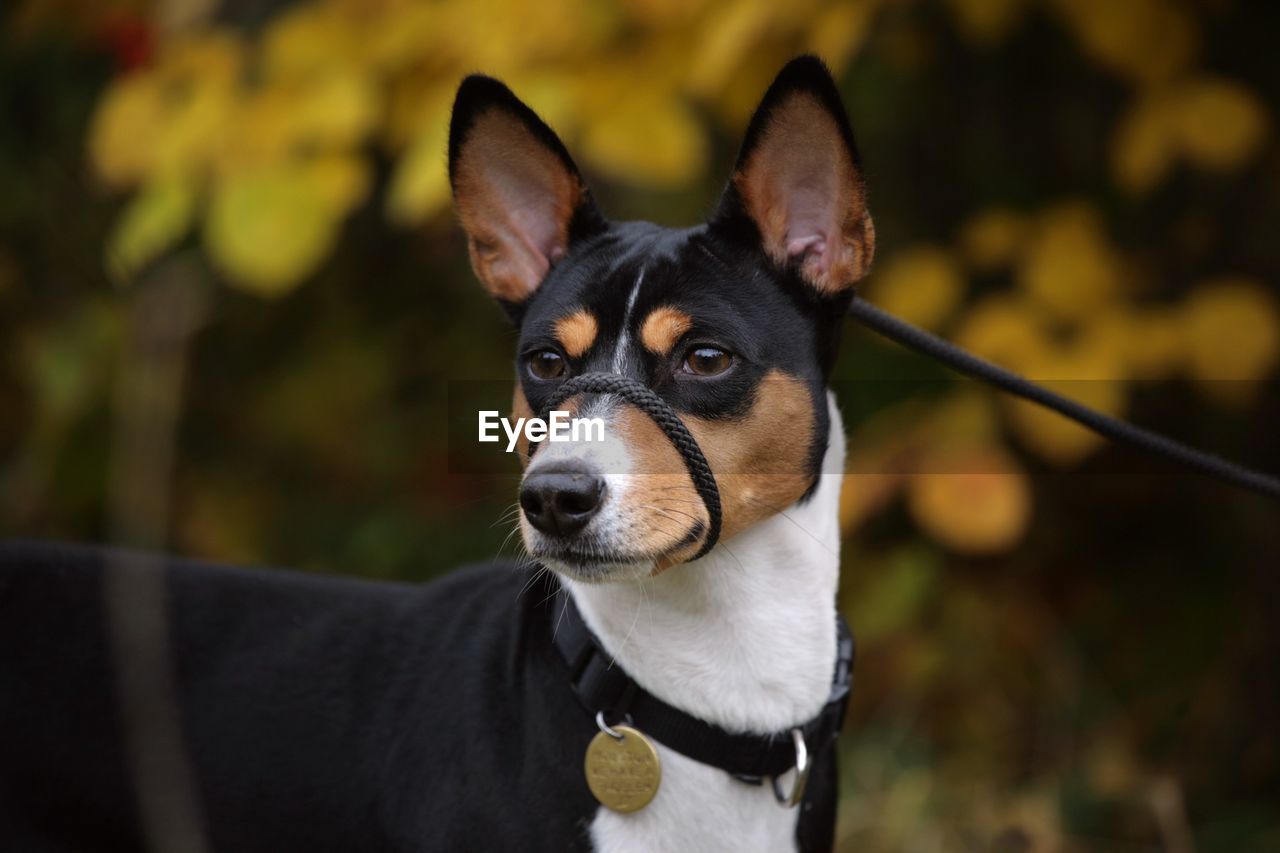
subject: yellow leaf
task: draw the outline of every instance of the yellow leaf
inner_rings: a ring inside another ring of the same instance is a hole
[[[351,147],[360,144],[373,127],[380,113],[379,98],[371,81],[363,75],[332,68],[328,73],[290,80],[276,80],[266,83],[240,101],[232,121],[234,129],[214,154],[215,165],[222,173],[267,168],[297,153]]]
[[[223,142],[214,153],[212,161],[213,171],[219,174],[228,174],[240,171],[267,168],[287,158],[293,143],[294,128],[292,124],[289,94],[282,86],[269,86],[257,90],[240,100],[231,120],[236,131],[226,134]]]
[[[440,35],[440,10],[434,5],[415,3],[402,3],[375,5],[359,0],[360,11],[373,14],[364,29],[359,47],[367,62],[380,73],[391,74],[407,71],[434,47],[432,39]]]
[[[1018,371],[1025,372],[1032,366],[1041,363],[1043,354],[1049,345],[1049,328],[1039,308],[1024,298],[1007,296],[994,296],[985,299],[968,312],[955,336],[957,344],[982,357]]]
[[[294,140],[300,145],[352,145],[360,142],[372,127],[380,112],[379,96],[371,80],[365,75],[334,67],[326,73],[313,75],[290,91],[291,108],[289,114]]]
[[[262,74],[270,78],[304,78],[318,72],[326,72],[336,66],[352,63],[358,53],[361,30],[347,21],[333,3],[307,3],[298,5],[272,19],[262,38],[261,55]]]
[[[991,272],[1012,264],[1024,242],[1029,229],[1025,217],[1014,211],[1004,208],[989,208],[977,214],[964,225],[960,233],[959,244],[967,262],[975,269],[981,272]]]
[[[1008,550],[1023,536],[1031,516],[1032,500],[1030,487],[1025,475],[1011,457],[995,446],[975,446],[966,448],[948,448],[923,463],[921,472],[911,477],[907,490],[908,505],[915,520],[935,541],[956,552],[967,554],[992,554]]]
[[[1135,100],[1129,111],[1120,121],[1113,133],[1110,149],[1110,159],[1113,178],[1120,187],[1131,193],[1140,194],[1149,191],[1165,178],[1176,159],[1179,147],[1177,117],[1172,100],[1164,94],[1152,94]]]
[[[1122,269],[1121,260],[1108,243],[1097,215],[1093,208],[1082,203],[1061,205],[1044,213],[1018,268],[1018,283],[1052,313],[1065,320],[1080,320],[1089,316],[1107,302],[1118,290]]]
[[[178,242],[190,229],[195,209],[195,193],[189,183],[176,179],[152,181],[132,198],[117,224],[107,245],[107,264],[109,273],[119,282],[130,279],[149,263]]]
[[[120,78],[110,85],[95,112],[89,133],[89,153],[97,173],[107,185],[120,188],[131,186],[141,181],[149,174],[156,159],[155,147],[138,143],[140,139],[154,139],[160,134],[165,118],[165,112],[162,89],[155,74],[150,72],[140,72]]]
[[[868,298],[886,310],[924,328],[936,330],[949,318],[964,295],[965,281],[958,264],[949,251],[933,246],[918,246],[898,252],[883,262],[874,275],[867,289]]]
[[[1265,109],[1255,94],[1235,82],[1217,78],[1203,78],[1189,84],[1179,93],[1176,128],[1185,155],[1192,163],[1209,170],[1224,171],[1239,167],[1257,152],[1266,135],[1267,123]]]
[[[1055,5],[1076,35],[1085,51],[1101,63],[1135,82],[1150,84],[1171,80],[1190,65],[1197,47],[1195,23],[1185,8],[1163,0],[1057,0]]]
[[[700,43],[693,54],[693,62],[689,75],[690,91],[713,99],[728,83],[730,74],[762,39],[770,23],[770,4],[749,0],[734,0],[720,6],[711,25],[705,29]]]
[[[1250,400],[1257,389],[1257,381],[1270,374],[1280,357],[1280,313],[1274,296],[1255,280],[1242,278],[1225,278],[1205,282],[1190,293],[1182,308],[1182,320],[1186,338],[1188,372],[1204,392],[1219,402],[1239,404]]]
[[[319,154],[308,159],[301,164],[306,180],[312,183],[328,208],[336,212],[345,213],[360,203],[368,192],[370,181],[370,171],[367,163],[356,154]]]
[[[706,155],[706,143],[701,126],[689,109],[674,96],[661,100],[641,95],[627,99],[596,119],[587,128],[580,147],[584,158],[601,171],[618,180],[661,187],[678,187],[686,185],[702,171]]]
[[[157,119],[158,126],[153,136],[140,136],[137,128],[130,141],[134,146],[152,148],[150,175],[197,175],[207,167],[233,126],[230,119],[239,95],[239,77],[243,64],[244,47],[237,36],[217,29],[177,41],[166,47],[156,73],[161,112]]]
[[[419,137],[400,158],[390,184],[386,203],[388,215],[397,224],[410,225],[418,222],[448,206],[450,197],[446,158],[448,129],[447,116],[442,115],[436,122],[429,124]]]
[[[263,296],[276,296],[289,291],[318,266],[333,245],[341,215],[332,205],[325,192],[305,169],[292,163],[275,169],[230,175],[215,185],[204,233],[206,245],[213,260],[229,277],[232,283]]]

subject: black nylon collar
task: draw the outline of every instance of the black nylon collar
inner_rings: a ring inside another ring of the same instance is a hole
[[[567,590],[559,589],[557,606],[551,609],[553,642],[569,669],[571,685],[580,702],[593,715],[602,711],[610,724],[628,717],[637,729],[671,749],[701,763],[716,767],[751,784],[784,774],[795,766],[796,756],[790,730],[764,734],[737,734],[687,714],[646,692],[610,656],[587,627]],[[833,745],[842,727],[851,686],[854,642],[845,620],[837,614],[837,659],[830,696],[819,715],[800,727],[811,755],[817,755]]]

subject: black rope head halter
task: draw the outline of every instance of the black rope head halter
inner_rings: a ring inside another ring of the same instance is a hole
[[[716,480],[708,462],[700,447],[674,409],[651,389],[639,381],[617,374],[597,372],[581,374],[566,380],[553,392],[539,415],[545,420],[550,412],[577,394],[617,394],[642,411],[660,428],[682,458],[694,486],[708,513],[708,526],[702,546],[689,560],[696,560],[709,552],[719,540],[722,524],[722,505]],[[530,446],[530,457],[538,445]]]

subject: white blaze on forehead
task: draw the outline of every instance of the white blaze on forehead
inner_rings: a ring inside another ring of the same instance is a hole
[[[612,372],[625,376],[627,364],[627,351],[630,346],[630,334],[629,329],[635,303],[644,278],[644,270],[642,267],[629,295],[612,360]]]
[[[524,476],[552,464],[570,462],[581,464],[604,478],[606,485],[604,503],[597,515],[590,521],[587,532],[625,553],[635,549],[635,508],[629,505],[628,494],[632,489],[634,460],[630,449],[623,439],[618,425],[619,417],[626,404],[619,396],[611,394],[585,395],[575,417],[600,418],[604,421],[604,437],[602,441],[582,441],[542,442]],[[630,291],[612,358],[611,371],[624,376],[629,365],[627,356],[631,343],[629,328],[638,294],[644,278],[643,268]],[[532,549],[542,535],[526,526],[526,541]],[[651,565],[630,566],[635,577],[647,577]]]

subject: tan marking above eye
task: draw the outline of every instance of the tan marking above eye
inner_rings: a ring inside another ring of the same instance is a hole
[[[575,358],[580,357],[592,347],[598,334],[598,324],[596,318],[583,308],[555,322],[555,335],[567,354]]]
[[[671,306],[661,306],[650,313],[643,322],[640,334],[641,341],[646,349],[657,355],[669,354],[681,337],[692,328],[693,320],[689,315]]]

